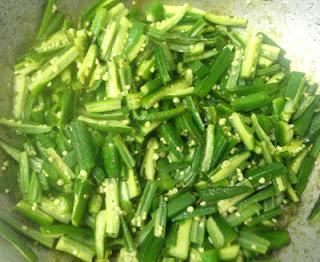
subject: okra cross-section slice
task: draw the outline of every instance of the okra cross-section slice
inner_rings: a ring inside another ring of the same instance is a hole
[[[261,204],[255,203],[248,206],[244,209],[231,214],[225,218],[226,222],[232,227],[238,226],[242,224],[245,221],[250,218],[254,215],[258,213],[262,208]]]
[[[292,116],[296,111],[297,110],[303,96],[305,89],[305,76],[303,73],[299,72],[292,72],[290,75],[289,81],[286,89],[284,94],[287,99],[283,110],[281,114],[282,119],[287,122],[289,121]]]
[[[224,246],[225,240],[224,235],[222,231],[222,227],[221,229],[216,222],[213,217],[209,217],[206,221],[206,229],[208,233],[214,247],[217,248],[221,248]]]
[[[141,197],[135,214],[131,222],[132,225],[137,227],[141,227],[143,222],[147,219],[148,213],[150,209],[152,202],[152,200],[155,194],[157,187],[156,183],[153,181],[148,181]]]
[[[36,223],[40,224],[41,225],[48,225],[52,224],[54,220],[53,219],[51,216],[45,213],[38,208],[36,203],[33,203],[33,204],[26,201],[21,201],[17,203],[16,207],[16,211],[17,211],[23,215]]]
[[[164,238],[166,233],[167,217],[167,204],[163,197],[161,197],[159,206],[157,212],[156,210],[155,222],[154,233],[155,237],[159,237]]]
[[[46,85],[58,75],[66,68],[72,63],[73,63],[78,56],[78,51],[75,46],[70,48],[66,50],[63,50],[57,55],[50,59],[50,60],[44,67],[39,69],[30,79],[29,88],[32,92],[36,93],[42,90],[45,86]]]
[[[208,13],[204,16],[207,21],[214,24],[228,26],[241,27],[245,27],[247,24],[248,20],[244,18],[237,17],[225,16],[216,15],[211,13]]]
[[[146,179],[149,180],[153,180],[155,179],[156,169],[156,163],[158,156],[156,152],[156,151],[159,147],[159,145],[158,141],[154,138],[153,138],[151,139],[150,139],[147,145],[147,148],[143,162],[143,167]]]
[[[136,162],[128,148],[126,144],[120,135],[117,135],[113,137],[113,141],[115,145],[118,150],[120,156],[128,168],[133,168],[136,164]]]
[[[111,237],[112,238],[117,238],[119,234],[120,228],[120,211],[119,190],[118,185],[115,179],[113,178],[106,178],[103,184],[106,195],[105,199],[106,207],[106,230],[107,236]]]
[[[242,141],[247,148],[249,150],[253,150],[255,146],[255,140],[254,136],[242,119],[240,114],[236,113],[233,113],[229,118],[231,124],[236,131],[240,137]]]
[[[73,178],[74,180],[75,176],[72,170],[67,166],[63,160],[53,148],[46,148],[48,149],[44,149],[44,154],[46,155],[47,159],[50,164],[58,174],[60,178],[64,181],[65,184],[70,184]]]
[[[100,56],[102,60],[108,61],[110,54],[111,54],[112,46],[116,37],[118,31],[119,23],[116,21],[110,21],[107,26],[105,30],[104,36],[103,36],[101,45],[100,50]]]
[[[96,217],[95,232],[95,246],[97,257],[98,258],[104,258],[105,254],[105,247],[106,227],[106,211],[104,210],[100,210],[102,211],[99,211]]]
[[[258,34],[252,34],[247,44],[244,55],[244,59],[243,59],[241,72],[240,74],[242,78],[250,78],[254,76],[256,71],[256,68],[260,54],[261,47],[262,43],[262,36]]]
[[[210,169],[213,157],[214,147],[214,140],[215,134],[214,136],[215,129],[214,125],[210,124],[207,126],[206,137],[206,141],[204,155],[201,165],[201,170],[202,172],[206,172]]]
[[[71,205],[70,200],[63,196],[59,196],[54,198],[55,199],[50,199],[44,196],[43,196],[39,205],[40,210],[41,210],[51,216],[55,219],[63,223],[68,224],[71,219]]]
[[[188,256],[190,244],[190,234],[192,223],[192,219],[188,219],[181,222],[180,222],[177,234],[176,244],[168,250],[169,255],[170,255],[179,259],[185,260]]]
[[[261,237],[252,233],[251,233],[243,231],[241,233],[240,231],[238,242],[240,245],[240,246],[244,248],[252,251],[258,253],[262,254],[266,254],[270,243],[268,240]]]
[[[82,84],[86,84],[85,83],[90,76],[92,74],[96,59],[98,51],[96,45],[94,44],[92,44],[89,48],[87,53],[84,59],[80,65],[79,68],[77,75],[77,77]]]
[[[163,20],[162,21],[155,24],[154,28],[162,33],[164,33],[168,31],[178,23],[184,17],[186,13],[189,8],[189,5],[185,4],[171,17]]]
[[[220,181],[232,174],[239,166],[246,162],[247,159],[251,156],[250,152],[243,152],[229,159],[224,161],[218,166],[216,170],[209,174],[211,181],[215,183]]]
[[[20,190],[24,198],[26,199],[28,194],[29,188],[30,174],[29,165],[29,161],[27,153],[24,150],[20,155],[20,159],[19,164],[20,162],[19,169],[19,176]]]
[[[70,254],[86,262],[91,262],[93,258],[95,255],[95,251],[87,245],[83,244],[78,241],[71,238],[70,237],[62,236],[57,243],[56,248],[57,250],[65,252]]]
[[[194,88],[189,86],[187,81],[184,79],[179,79],[177,80],[169,83],[165,86],[143,97],[141,104],[143,108],[148,109],[149,109],[156,104],[156,103],[165,98],[171,98],[187,96],[188,95],[193,94],[194,90]]]
[[[132,62],[137,56],[141,49],[142,50],[143,50],[145,46],[147,41],[147,37],[144,34],[145,28],[145,24],[144,24],[140,22],[134,22],[131,28],[130,28],[128,37],[126,45],[124,47],[123,53],[126,57],[129,62]]]

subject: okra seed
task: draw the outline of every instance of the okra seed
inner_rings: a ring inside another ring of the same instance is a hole
[[[228,211],[229,213],[233,213],[236,209],[237,208],[233,206],[229,208]]]
[[[252,244],[251,247],[252,249],[256,250],[257,248],[258,247],[254,244]]]
[[[64,181],[62,179],[58,179],[60,180],[57,180],[57,185],[60,186],[64,185]]]
[[[192,213],[194,210],[195,209],[191,206],[190,205],[187,209],[188,214],[189,213]]]
[[[174,104],[180,103],[180,99],[178,97],[174,97],[176,98],[173,98],[173,103],[176,103]]]
[[[207,202],[205,201],[201,201],[200,204],[200,206],[206,206],[207,204]]]
[[[267,180],[263,177],[261,177],[258,182],[261,184],[264,184],[266,181]]]
[[[221,118],[220,120],[219,118],[218,124],[221,126],[225,125],[227,120],[225,119],[227,118]]]

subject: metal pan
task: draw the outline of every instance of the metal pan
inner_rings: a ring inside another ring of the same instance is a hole
[[[181,4],[187,2],[197,7],[223,14],[230,14],[249,18],[249,27],[253,30],[259,30],[267,33],[281,44],[287,52],[287,57],[293,61],[293,69],[310,73],[316,81],[320,83],[320,0],[199,0],[195,1],[189,0],[181,0],[171,1],[163,1],[169,4]],[[44,0],[0,0],[0,115],[10,116],[13,91],[11,84],[13,71],[12,67],[16,58],[31,46],[42,12],[45,2]],[[319,193],[319,164],[314,173],[300,204],[299,208],[292,210],[287,217],[290,222],[289,228],[293,242],[276,255],[284,262],[315,262],[320,261],[320,224],[310,226],[306,221],[306,217]],[[91,0],[64,0],[59,2],[62,10],[74,18]],[[0,261],[11,262],[23,261],[17,254],[4,240],[0,239]],[[39,255],[40,261],[70,261],[67,256],[63,256],[39,247],[35,248]],[[10,204],[4,195],[0,195],[1,208],[10,208]],[[135,1],[142,9],[148,1]],[[5,158],[0,155],[0,162]],[[5,132],[0,129],[0,133]]]

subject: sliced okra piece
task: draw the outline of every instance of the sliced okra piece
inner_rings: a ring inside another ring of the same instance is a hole
[[[155,194],[157,187],[156,183],[153,181],[148,181],[141,197],[135,214],[131,222],[132,225],[137,227],[141,227],[143,222],[147,219],[148,213],[150,209],[152,202],[152,200]]]
[[[255,140],[254,136],[245,123],[241,117],[241,115],[237,113],[233,113],[229,118],[231,124],[240,137],[242,141],[247,148],[249,150],[253,150],[255,146]]]
[[[143,167],[146,179],[149,180],[153,180],[155,179],[156,169],[156,163],[158,156],[156,150],[159,149],[159,145],[158,141],[154,138],[152,138],[148,141],[147,146],[147,147],[145,155],[143,162]]]
[[[240,75],[241,75],[241,78],[250,78],[254,76],[256,72],[256,68],[258,63],[258,59],[259,59],[262,42],[262,38],[261,35],[257,34],[252,34],[248,42],[246,47],[242,64],[242,67]]]
[[[106,219],[106,233],[108,237],[115,238],[119,235],[120,227],[120,211],[119,190],[118,185],[115,179],[113,178],[106,178],[103,184],[106,195],[105,201],[106,205],[106,213],[105,211]]]

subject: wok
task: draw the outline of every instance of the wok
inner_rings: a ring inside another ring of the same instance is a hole
[[[249,28],[266,32],[287,50],[287,57],[293,61],[293,69],[300,70],[310,74],[316,82],[320,82],[320,0],[213,0],[181,0],[171,1],[163,1],[172,4],[180,4],[188,2],[197,7],[220,14],[229,14],[247,17],[249,21]],[[16,58],[28,49],[31,45],[45,5],[46,0],[0,0],[0,116],[10,116],[13,95],[12,80],[13,72],[12,68]],[[292,241],[290,245],[279,252],[275,256],[280,258],[282,262],[313,262],[320,261],[320,224],[309,225],[306,218],[320,191],[319,175],[320,163],[313,174],[299,207],[291,211],[287,216]],[[91,0],[64,0],[59,2],[60,9],[75,19]],[[0,261],[11,262],[23,261],[13,248],[0,238]],[[34,247],[39,256],[39,260],[48,262],[55,261],[73,261],[66,256],[45,250],[40,247]],[[10,209],[11,205],[5,195],[0,195],[1,209]],[[142,9],[148,1],[136,1]],[[0,154],[0,161],[4,161],[4,156]],[[5,130],[0,130],[0,135],[4,134]]]

